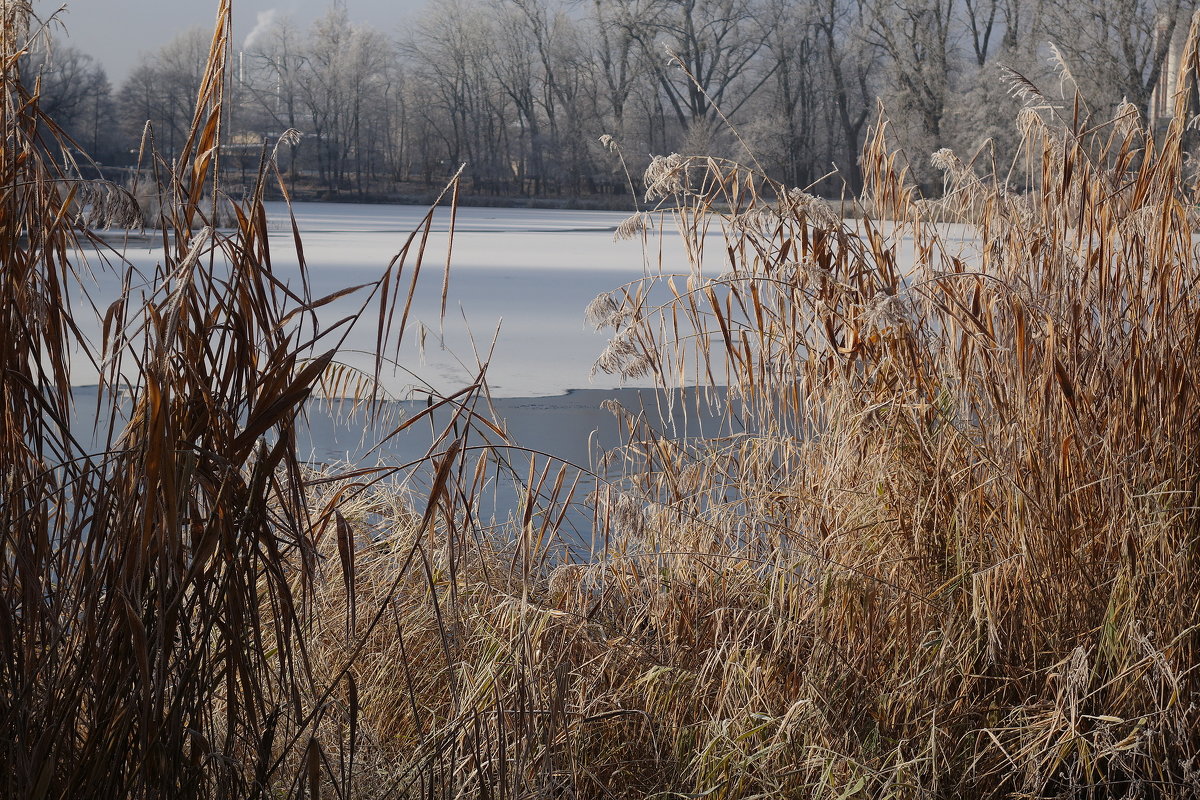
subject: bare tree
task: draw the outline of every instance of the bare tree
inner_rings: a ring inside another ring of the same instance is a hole
[[[634,169],[652,153],[685,150],[740,155],[725,125],[730,121],[765,168],[792,185],[808,185],[837,165],[853,192],[862,188],[858,159],[867,124],[881,96],[903,144],[916,155],[944,145],[971,151],[989,142],[1002,149],[1013,137],[996,108],[1012,102],[1000,77],[1002,63],[1037,77],[1052,53],[1040,42],[1056,41],[1084,96],[1104,106],[1126,97],[1144,109],[1167,69],[1187,14],[1198,0],[490,0],[447,0],[430,6],[397,46],[382,33],[353,24],[344,3],[337,3],[305,33],[284,18],[254,34],[233,123],[246,140],[296,127],[309,142],[290,151],[289,166],[315,170],[326,192],[374,192],[383,182],[417,173],[429,183],[466,161],[475,191],[498,194],[556,194],[614,190],[626,182],[619,166],[600,156],[596,140],[603,133],[617,134]],[[121,90],[121,103],[131,138],[151,119],[163,152],[173,152],[188,120],[207,41],[192,33],[144,59]],[[43,77],[43,99],[60,119],[99,118],[104,78],[85,56],[66,49]]]
[[[497,46],[491,49],[491,61],[496,78],[518,111],[522,133],[518,161],[525,166],[521,174],[534,192],[567,190],[577,194],[585,174],[590,172],[585,136],[595,139],[602,131],[595,117],[594,93],[586,89],[595,76],[579,23],[560,4],[546,0],[495,0]]]
[[[1155,86],[1159,83],[1174,38],[1196,5],[1195,0],[1049,0],[1047,34],[1065,56],[1070,73],[1086,98],[1103,106],[1111,106],[1124,99],[1130,100],[1145,116]]]
[[[594,82],[611,131],[620,134],[625,132],[626,110],[633,90],[638,81],[641,70],[639,59],[638,40],[633,33],[638,24],[624,18],[629,6],[604,0],[593,0],[590,6],[589,29],[593,44],[591,50],[594,67]]]
[[[314,23],[306,40],[299,82],[301,101],[305,107],[315,141],[320,180],[330,194],[337,194],[342,187],[346,161],[350,147],[349,137],[350,115],[345,90],[349,77],[348,52],[352,46],[353,33],[345,6],[330,6],[325,15]]]
[[[290,128],[307,134],[310,126],[301,101],[301,79],[306,58],[303,36],[290,18],[285,16],[277,19],[267,31],[256,39],[247,55],[251,69],[245,77],[245,88],[261,121],[259,126],[263,134],[280,133]],[[300,141],[291,138],[287,152],[287,168],[294,178]]]
[[[858,162],[864,127],[873,107],[877,87],[870,82],[879,62],[879,47],[867,36],[871,9],[861,0],[819,0],[815,8],[814,23],[818,28],[829,79],[828,90],[831,98],[830,127],[837,127],[830,135],[830,160],[839,166],[846,176],[852,191],[861,189],[861,172]]]
[[[766,43],[766,32],[761,24],[757,5],[751,0],[613,0],[623,9],[620,18],[627,31],[640,45],[667,101],[682,129],[699,124],[713,124],[718,108],[728,116],[734,115],[766,81],[768,76],[754,73],[755,59]]]
[[[156,52],[143,58],[122,87],[120,94],[121,113],[126,131],[136,140],[147,122],[151,124],[159,153],[172,160],[186,141],[210,44],[210,36],[202,28],[194,28],[180,34]]]
[[[796,3],[789,0],[769,0],[763,4],[763,24],[766,30],[761,66],[771,77],[764,89],[766,100],[762,111],[754,115],[754,122],[742,128],[742,136],[750,138],[756,160],[776,166],[785,182],[794,185],[805,185],[813,178],[814,150],[818,134],[817,118],[820,112],[821,86],[827,78],[821,56],[822,49],[811,3]]]
[[[450,0],[429,9],[410,35],[403,48],[417,82],[423,84],[423,101],[418,105],[426,128],[434,134],[436,142],[425,142],[427,171],[433,172],[435,164],[444,172],[464,162],[468,164],[468,174],[478,189],[491,192],[512,191],[514,174],[510,159],[510,124],[516,121],[510,97],[496,79],[491,53],[496,44],[496,31],[489,14],[477,5],[460,0]]]
[[[377,151],[377,143],[388,118],[395,81],[394,51],[391,44],[380,32],[352,24],[344,6],[336,5],[313,24],[305,41],[296,67],[295,80],[298,98],[312,131],[320,180],[330,195],[350,186],[361,194],[368,190],[383,159]]]
[[[111,88],[104,70],[91,56],[61,42],[37,39],[34,47],[21,57],[21,73],[23,81],[36,92],[40,106],[70,138],[75,144],[93,158],[108,159],[114,142],[110,134],[114,112]],[[48,142],[55,141],[55,137],[47,137]]]
[[[915,113],[925,134],[935,141],[939,140],[949,94],[952,69],[951,36],[956,0],[878,0],[871,11],[870,32],[888,57],[902,110]]]

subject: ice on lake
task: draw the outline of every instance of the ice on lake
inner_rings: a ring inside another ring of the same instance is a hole
[[[537,397],[557,395],[573,389],[616,387],[620,379],[590,372],[609,335],[586,327],[583,317],[585,307],[597,295],[663,271],[687,275],[693,270],[668,218],[662,239],[614,241],[614,230],[628,215],[622,212],[463,207],[457,210],[452,247],[449,254],[451,213],[446,207],[437,210],[399,360],[383,376],[386,389],[400,399],[431,389],[444,394],[470,384],[486,361],[488,382],[495,397]],[[426,207],[337,203],[297,203],[293,206],[314,299],[378,279],[426,215]],[[267,202],[274,276],[296,288],[301,282],[300,263],[285,203]],[[372,365],[377,345],[374,315],[367,315],[341,344],[342,360],[357,368]],[[120,251],[146,275],[153,275],[162,251],[144,241],[129,241]],[[717,225],[713,227],[701,270],[707,275],[716,276],[729,268]],[[92,301],[100,310],[119,295],[115,271],[97,269]],[[359,310],[362,296],[349,296],[321,308],[318,316],[325,327]],[[76,384],[96,383],[96,371],[77,358],[74,375]],[[442,272],[449,257],[451,263],[445,316],[442,320]],[[900,259],[911,259],[911,242],[899,241]],[[96,342],[100,338],[98,322],[83,331]],[[410,276],[416,259],[410,256],[404,268]]]
[[[647,395],[608,392],[621,382],[610,375],[591,375],[591,366],[604,347],[609,333],[592,331],[584,322],[584,308],[597,295],[661,272],[692,273],[680,240],[666,224],[663,241],[614,241],[614,230],[628,216],[621,212],[515,209],[459,208],[449,253],[450,210],[437,209],[407,332],[397,363],[382,375],[386,390],[402,402],[393,408],[404,416],[416,412],[429,392],[449,394],[472,383],[483,360],[496,409],[517,443],[586,468],[598,450],[616,445],[617,435],[609,413],[599,409],[602,398],[616,396],[629,407],[655,405]],[[318,299],[347,287],[376,281],[421,223],[428,209],[416,206],[297,203],[293,208],[302,243],[311,296]],[[425,456],[435,431],[392,439],[380,452],[370,449],[389,428],[384,419],[375,427],[322,404],[310,403],[300,449],[315,462],[358,462],[365,457],[396,465],[417,462]],[[300,261],[285,204],[267,203],[273,273],[279,281],[297,288],[301,283]],[[341,346],[343,362],[369,367],[376,351],[376,315],[368,314]],[[100,252],[86,253],[94,277],[88,291],[99,316],[119,296],[119,268],[103,269]],[[162,247],[132,239],[119,246],[122,257],[150,277],[161,262]],[[729,269],[716,225],[704,256],[703,275],[718,275]],[[362,297],[348,296],[319,309],[322,327],[357,312]],[[73,378],[78,385],[97,384],[96,369],[76,358]],[[444,322],[441,318],[443,270],[448,257],[451,263]],[[516,494],[508,489],[494,509],[502,516]],[[76,399],[81,412],[95,405],[94,393]],[[99,343],[99,323],[83,326],[84,334]],[[148,284],[132,290],[148,301],[154,288]],[[911,242],[899,241],[902,257],[911,260]],[[675,421],[667,435],[688,435]],[[404,275],[412,275],[414,257],[408,257]],[[424,347],[417,347],[424,326]]]
[[[571,389],[614,387],[618,379],[603,375],[591,376],[591,367],[607,341],[607,334],[589,329],[583,319],[584,308],[598,294],[642,278],[646,269],[641,241],[613,241],[614,229],[628,216],[624,213],[562,210],[459,208],[455,222],[445,320],[441,319],[442,277],[448,254],[450,211],[439,207],[422,265],[421,277],[399,361],[383,375],[386,389],[400,398],[430,387],[444,393],[472,383],[480,362],[488,362],[488,381],[495,397],[555,396]],[[314,298],[377,280],[424,218],[426,207],[298,202],[293,207]],[[300,286],[299,258],[284,203],[267,202],[274,276],[293,287]],[[376,350],[376,319],[369,313],[342,345],[343,360],[354,366],[369,366]],[[162,249],[144,241],[130,241],[122,247],[123,256],[151,276]],[[95,305],[102,309],[118,295],[114,272],[95,269],[97,285],[91,289]],[[318,315],[326,326],[357,311],[362,296],[349,296],[322,308]],[[76,384],[96,383],[96,370],[77,362],[74,375]],[[405,267],[405,287],[416,260],[410,256]],[[98,339],[98,325],[84,332]]]

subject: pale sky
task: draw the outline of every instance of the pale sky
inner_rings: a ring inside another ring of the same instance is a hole
[[[153,52],[180,32],[194,26],[212,27],[218,5],[216,0],[49,0],[35,0],[35,10],[43,18],[61,6],[67,6],[59,17],[67,30],[56,29],[56,34],[73,46],[94,57],[104,66],[115,91],[144,53]],[[332,0],[233,0],[234,38],[239,47],[255,26],[260,14],[273,11],[278,15],[289,15],[303,27],[329,9]],[[430,0],[345,0],[351,21],[371,25],[387,35],[396,37]]]

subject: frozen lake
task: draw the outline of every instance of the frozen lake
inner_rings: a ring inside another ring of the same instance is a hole
[[[645,275],[641,241],[613,241],[613,231],[629,215],[619,212],[518,209],[459,208],[455,229],[446,321],[439,324],[442,282],[450,218],[448,209],[438,208],[399,365],[384,377],[387,391],[402,399],[427,383],[441,393],[469,384],[477,371],[476,351],[489,362],[488,379],[496,397],[529,397],[557,395],[572,389],[615,387],[619,382],[610,376],[589,377],[591,366],[607,342],[607,336],[584,325],[583,310],[596,295]],[[343,288],[377,280],[428,210],[421,206],[297,203],[294,207],[314,297],[322,297]],[[267,203],[275,277],[294,287],[300,284],[299,261],[283,202]],[[355,365],[369,365],[375,345],[374,321],[364,320],[344,345],[344,360]],[[150,275],[161,256],[161,246],[133,240],[123,247],[123,256]],[[321,308],[319,316],[327,325],[355,311],[362,299],[348,297]],[[102,309],[116,296],[116,281],[97,268],[96,305]],[[77,362],[74,381],[79,385],[96,383],[96,373]],[[419,325],[426,327],[424,352],[417,346]],[[98,326],[85,332],[98,337]],[[687,269],[680,254],[678,269]]]
[[[640,240],[613,241],[614,229],[629,216],[623,212],[461,207],[457,213],[445,321],[440,322],[442,273],[446,261],[450,210],[438,208],[400,360],[384,377],[385,389],[398,399],[425,395],[428,388],[444,395],[471,383],[478,370],[478,360],[488,360],[488,382],[495,397],[546,397],[577,389],[617,387],[620,379],[602,374],[591,377],[591,367],[607,342],[609,332],[596,332],[584,324],[584,309],[595,296],[660,271],[687,274],[690,270],[678,236],[668,218],[661,241],[652,233],[647,249]],[[296,203],[294,207],[314,298],[377,280],[423,219],[427,207],[330,203]],[[274,275],[285,284],[300,286],[299,260],[283,202],[268,202],[267,207]],[[375,319],[364,319],[344,343],[342,360],[354,366],[370,366],[376,344]],[[124,257],[150,276],[161,257],[161,246],[142,240],[118,246]],[[97,283],[89,289],[96,307],[104,310],[119,292],[114,270],[93,269]],[[715,275],[728,271],[722,240],[715,225],[705,251],[704,274]],[[362,296],[349,296],[321,308],[317,314],[325,326],[358,311]],[[77,359],[73,381],[80,386],[97,383],[96,371]],[[901,261],[912,259],[910,240],[897,241]],[[98,342],[99,324],[84,327],[85,334]],[[425,328],[424,348],[418,346],[420,326]],[[406,266],[406,276],[413,270],[411,256]]]
[[[391,408],[402,417],[418,411],[430,391],[447,395],[473,382],[478,356],[489,361],[488,378],[496,408],[516,443],[586,468],[599,450],[615,446],[619,438],[610,412],[600,410],[600,401],[613,396],[633,409],[658,405],[652,394],[613,390],[620,380],[610,375],[589,376],[592,364],[607,342],[608,332],[594,332],[584,323],[584,308],[597,295],[661,271],[690,273],[678,236],[668,228],[661,243],[652,234],[647,254],[640,240],[614,242],[613,232],[628,215],[620,212],[514,209],[460,208],[456,222],[444,329],[438,322],[450,218],[448,209],[438,209],[410,319],[409,332],[395,368],[384,374],[385,389],[400,401]],[[426,214],[425,207],[315,203],[294,205],[314,299],[378,279]],[[416,426],[375,452],[370,449],[396,423],[382,418],[375,426],[312,401],[300,447],[316,463],[414,464],[410,477],[418,486],[429,464],[422,461],[432,440],[429,425]],[[285,284],[300,286],[299,260],[284,204],[267,204],[274,276]],[[342,361],[359,366],[371,365],[376,341],[375,316],[371,315],[344,343]],[[88,287],[94,304],[102,310],[118,296],[117,270],[101,268],[98,253],[88,253],[95,281]],[[143,240],[126,242],[120,252],[145,275],[153,275],[162,255],[161,246]],[[362,298],[346,297],[318,310],[323,326],[356,312]],[[701,413],[684,428],[676,414],[667,435],[711,434],[713,421]],[[494,510],[500,517],[512,510],[518,486],[498,477]],[[706,250],[704,273],[714,275],[727,271],[719,233]],[[80,387],[97,383],[96,373],[81,359],[75,362],[74,381]],[[79,411],[94,407],[94,389],[80,389],[77,399]],[[583,474],[578,501],[596,486],[594,477]],[[587,512],[571,516],[586,543]],[[423,350],[417,346],[419,324],[427,328]],[[98,323],[82,331],[98,342]],[[516,452],[509,457],[523,469],[528,460]],[[900,241],[900,247],[911,262],[911,242]],[[132,288],[148,298],[149,286]]]
[[[590,368],[608,337],[585,327],[582,311],[597,294],[644,275],[640,242],[613,242],[613,232],[626,213],[553,210],[460,208],[456,222],[443,342],[438,341],[441,283],[449,220],[448,210],[439,208],[424,270],[429,270],[414,308],[413,319],[429,328],[423,363],[414,349],[406,366],[443,392],[470,381],[476,369],[475,348],[484,356],[496,338],[488,374],[493,395],[501,397],[553,396],[571,389],[617,385],[608,375],[589,382]],[[421,207],[303,204],[295,210],[318,295],[377,276],[426,211]],[[277,244],[291,259],[290,234]],[[372,348],[373,341],[364,340],[358,346]]]
[[[595,296],[647,275],[641,241],[613,241],[614,229],[629,216],[620,212],[514,209],[460,208],[455,225],[446,319],[440,324],[442,282],[450,220],[449,209],[438,209],[399,363],[383,376],[386,390],[398,399],[375,421],[311,400],[299,443],[301,455],[316,463],[397,467],[417,492],[429,477],[430,462],[425,459],[436,429],[425,422],[373,449],[399,421],[421,410],[428,393],[450,394],[472,382],[478,370],[476,352],[489,361],[488,379],[496,410],[516,444],[557,458],[537,457],[539,465],[571,465],[569,483],[578,480],[577,504],[597,485],[587,469],[598,452],[619,442],[614,415],[599,408],[603,400],[614,397],[630,408],[657,407],[657,398],[629,388],[616,392],[620,380],[608,375],[589,376],[592,364],[607,342],[609,332],[596,332],[584,323],[584,309]],[[377,280],[423,219],[426,207],[298,202],[294,206],[313,298]],[[284,203],[267,203],[274,277],[294,287],[301,286],[299,259]],[[96,401],[97,372],[83,359],[75,359],[77,434],[98,449],[89,418]],[[101,311],[119,295],[118,268],[104,268],[100,252],[88,252],[88,293]],[[371,311],[343,345],[341,361],[363,367],[371,365],[376,344],[376,317]],[[123,257],[145,275],[153,275],[162,257],[161,240],[113,241]],[[492,485],[495,495],[479,511],[502,518],[515,508],[520,484],[498,471]],[[325,326],[356,312],[363,298],[351,296],[322,307],[317,314]],[[589,511],[575,506],[565,521],[577,542],[588,542]],[[522,476],[528,468],[529,452],[517,450],[503,456]],[[83,325],[84,334],[98,342],[99,324]],[[688,271],[681,252],[676,264],[664,261],[673,270]],[[417,346],[419,325],[427,327],[424,348]],[[150,286],[134,287],[134,293],[148,299]],[[446,422],[444,413],[433,423],[437,430]],[[675,435],[684,435],[685,428],[672,425]],[[473,435],[470,445],[486,443]],[[411,275],[412,257],[404,271]]]

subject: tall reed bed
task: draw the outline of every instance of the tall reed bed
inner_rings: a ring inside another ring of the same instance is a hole
[[[933,157],[946,174],[947,195],[937,202],[920,199],[878,123],[864,152],[867,192],[854,222],[821,200],[776,184],[751,169],[709,158],[673,156],[656,160],[646,177],[649,199],[664,199],[681,234],[687,269],[648,277],[597,299],[588,312],[615,336],[600,365],[613,372],[729,386],[727,412],[743,417],[746,432],[705,440],[672,439],[635,410],[615,409],[628,425],[627,479],[593,497],[603,553],[589,563],[551,565],[531,557],[541,539],[529,523],[504,539],[432,558],[426,580],[394,578],[412,534],[402,532],[360,564],[394,610],[395,629],[378,629],[360,678],[365,720],[384,774],[411,796],[550,797],[1107,797],[1190,798],[1200,793],[1200,366],[1200,268],[1196,248],[1195,188],[1185,157],[1189,88],[1198,64],[1193,26],[1173,121],[1151,134],[1130,108],[1100,123],[1013,76],[1028,102],[1016,120],[1024,139],[1016,169],[966,163],[944,150]],[[319,637],[339,654],[355,639],[331,623]],[[623,232],[645,231],[653,216],[633,220]]]
[[[527,498],[504,530],[482,524],[477,499],[498,470],[512,467],[478,384],[430,405],[453,413],[428,454],[429,480],[420,494],[376,469],[316,473],[297,458],[294,438],[305,399],[358,386],[368,402],[379,370],[404,334],[432,216],[364,296],[361,314],[325,330],[314,312],[328,302],[273,275],[260,194],[241,205],[232,231],[210,226],[229,40],[229,4],[222,3],[191,142],[179,163],[156,165],[164,246],[152,283],[151,300],[102,308],[103,342],[81,340],[84,276],[74,245],[87,231],[69,210],[80,193],[128,212],[129,194],[81,182],[51,154],[55,130],[16,71],[31,17],[27,4],[1,0],[0,294],[0,542],[0,787],[10,797],[1111,797],[1188,798],[1200,792],[1197,648],[1200,643],[1200,415],[1194,189],[1185,167],[1187,79],[1197,73],[1194,29],[1172,124],[1153,137],[1128,110],[1103,125],[1056,107],[1029,84],[1019,122],[1027,187],[941,151],[947,199],[921,201],[877,124],[864,154],[868,213],[850,224],[824,202],[727,161],[675,156],[654,161],[646,189],[674,210],[687,269],[649,277],[596,300],[589,314],[615,333],[601,368],[730,387],[717,398],[746,423],[715,439],[674,439],[638,410],[617,408],[628,442],[607,457],[628,475],[591,496],[598,555],[579,564],[555,556],[564,505],[574,501],[572,471],[538,453],[522,477]],[[103,366],[99,455],[72,439],[71,348]],[[380,364],[374,376],[337,365],[336,343],[345,324],[377,324]],[[265,151],[259,187],[274,170]]]
[[[343,597],[354,599],[354,535],[340,510],[355,493],[321,505],[312,498],[332,475],[311,475],[297,454],[296,433],[307,398],[356,392],[364,403],[378,399],[378,372],[401,346],[433,212],[375,282],[322,298],[310,296],[300,240],[302,279],[283,282],[273,271],[261,191],[278,177],[273,152],[264,148],[255,194],[243,204],[226,199],[217,180],[230,46],[230,5],[221,1],[190,136],[177,162],[159,158],[148,130],[142,154],[146,178],[154,187],[162,249],[152,275],[140,272],[90,231],[95,225],[137,225],[145,209],[122,187],[80,179],[70,141],[40,109],[36,76],[21,75],[22,54],[43,26],[25,1],[0,0],[0,494],[0,795],[12,798],[208,798],[353,796],[361,712],[350,656],[328,672],[315,669],[315,585],[327,571],[344,575]],[[378,325],[375,374],[358,372],[338,362],[339,338],[358,323]],[[71,367],[90,360],[102,377],[97,408],[74,406]],[[89,293],[100,270],[115,273],[126,290],[115,302],[96,308]],[[315,311],[353,292],[362,298],[360,311],[328,327]],[[475,386],[457,396],[456,430],[466,427]],[[76,441],[94,417],[99,448]],[[235,209],[233,226],[217,229],[216,208]],[[99,342],[84,338],[90,316],[103,335]],[[359,470],[360,484],[381,480],[378,472]],[[323,555],[323,542],[335,542],[332,562]]]

